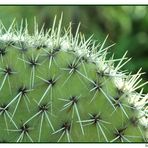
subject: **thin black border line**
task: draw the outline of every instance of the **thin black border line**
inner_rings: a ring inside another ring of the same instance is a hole
[[[148,6],[148,2],[147,4],[0,4],[0,6]]]

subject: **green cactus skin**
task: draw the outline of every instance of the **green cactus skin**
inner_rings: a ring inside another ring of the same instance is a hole
[[[75,37],[71,33],[71,25],[62,35],[61,30],[62,16],[56,29],[55,26],[55,18],[52,29],[48,32],[44,33],[43,29],[39,32],[35,23],[35,33],[31,37],[28,33],[27,24],[24,30],[22,26],[17,31],[13,22],[7,32],[1,23],[0,36],[0,142],[147,142],[148,138],[147,134],[148,130],[147,109],[147,105],[148,95],[136,92],[135,91],[147,83],[139,85],[139,78],[142,74],[140,69],[136,75],[127,75],[119,69],[127,63],[126,54],[120,60],[106,59],[107,51],[111,46],[104,48],[105,41],[100,45],[95,45],[91,38],[85,40],[84,36],[78,33],[79,25]],[[119,61],[118,66],[114,66],[115,61]]]

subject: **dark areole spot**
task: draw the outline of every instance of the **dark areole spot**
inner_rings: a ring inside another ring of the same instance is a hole
[[[36,67],[38,64],[38,60],[33,58],[30,58],[29,61],[30,66],[32,67]]]
[[[134,117],[131,117],[130,119],[130,123],[134,126],[136,127],[137,126],[139,121],[138,122],[138,118]]]
[[[100,91],[100,87],[101,89],[102,87],[101,83],[97,82],[98,81],[93,81],[93,83],[91,83],[92,87],[93,90],[94,88],[94,91]]]
[[[93,124],[95,124],[96,125],[99,121],[100,120],[102,119],[100,114],[99,114],[93,113],[95,114],[91,114],[93,115],[89,118],[92,119],[93,119]]]
[[[54,86],[56,82],[56,80],[51,78],[52,79],[47,80],[49,81],[45,83],[48,83],[48,85]]]
[[[63,128],[63,131],[70,131],[71,125],[69,124],[70,123],[66,121],[66,122],[62,124],[61,128]]]
[[[26,88],[28,87],[22,86],[18,89],[18,93],[22,93],[21,94],[23,97],[27,92],[28,89]]]
[[[3,73],[4,71],[4,75],[8,74],[9,76],[12,75],[12,69],[8,66],[4,69]]]
[[[75,102],[77,105],[78,99],[76,96],[72,96],[71,98],[70,96],[70,101],[72,101],[72,105],[74,105]]]
[[[0,48],[0,55],[3,56],[6,54],[6,49],[4,48]]]
[[[48,104],[45,103],[45,104],[40,105],[39,107],[39,111],[43,112],[41,113],[48,111],[48,107],[49,109]]]
[[[4,104],[0,106],[0,112],[2,115],[7,111],[9,110],[9,107],[6,108],[6,106],[8,105]]]
[[[29,125],[25,124],[24,124],[20,126],[20,128],[21,132],[20,130],[21,134],[23,131],[24,133],[25,134],[29,133]]]
[[[78,63],[73,63],[75,64],[72,63],[68,65],[68,69],[71,70],[73,70],[74,73],[77,69],[78,71]]]
[[[118,138],[121,142],[121,140],[124,135],[124,133],[127,128],[128,127],[118,129],[117,130],[115,133],[115,137],[120,137]]]

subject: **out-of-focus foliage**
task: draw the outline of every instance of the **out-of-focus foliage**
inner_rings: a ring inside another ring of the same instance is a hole
[[[74,32],[79,22],[81,22],[81,27],[80,31],[85,34],[86,38],[93,34],[94,34],[94,39],[99,41],[103,41],[108,33],[109,35],[108,44],[117,43],[110,51],[111,53],[115,53],[115,57],[118,58],[122,56],[127,49],[129,51],[128,56],[133,58],[124,68],[134,72],[138,71],[141,66],[146,73],[143,77],[146,80],[148,80],[148,6],[0,6],[0,18],[7,28],[15,17],[17,22],[19,22],[23,19],[28,21],[30,33],[33,31],[34,21],[35,16],[40,28],[44,22],[45,24],[45,28],[51,27],[53,20],[54,16],[57,15],[57,19],[59,18],[62,12],[64,13],[63,26],[67,27],[69,24],[69,22],[72,22],[73,30]],[[145,89],[146,93],[148,89],[148,85]]]

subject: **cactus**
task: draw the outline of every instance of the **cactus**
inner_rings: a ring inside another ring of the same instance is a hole
[[[39,31],[36,21],[33,35],[29,35],[27,25],[23,28],[23,23],[17,28],[14,21],[7,31],[1,22],[0,31],[0,141],[3,142],[148,142],[148,118],[147,105],[148,95],[143,94],[143,89],[138,92],[139,89],[148,82],[141,84],[140,76],[142,75],[141,69],[135,74],[128,74],[120,69],[130,60],[126,58],[127,51],[121,59],[114,59],[113,56],[109,59],[106,58],[108,51],[113,45],[104,48],[107,39],[101,44],[96,44],[91,37],[86,40],[84,36],[79,33],[79,24],[74,36],[71,32],[71,23],[68,28],[62,31],[61,27],[62,23],[62,15],[57,28],[55,27],[56,21],[56,16],[52,28],[45,32],[43,28]],[[117,60],[118,64],[114,64]]]

